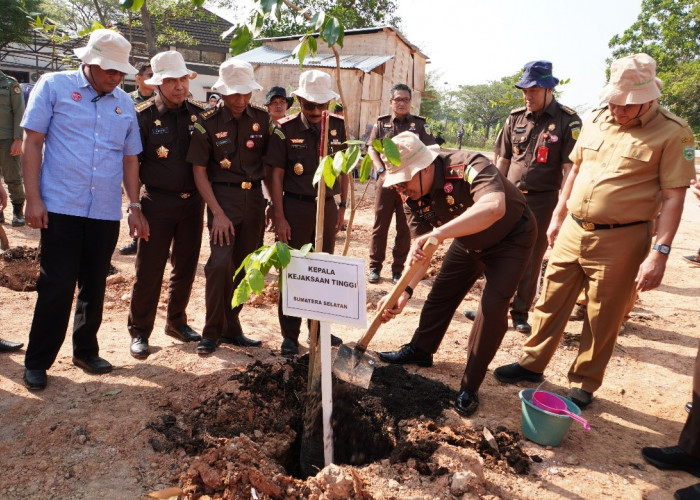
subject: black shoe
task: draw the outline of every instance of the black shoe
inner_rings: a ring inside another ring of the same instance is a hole
[[[670,447],[646,447],[642,449],[642,454],[645,460],[656,467],[662,470],[679,470],[687,472],[697,477],[700,477],[700,459],[695,458],[687,453],[678,446],[672,446]]]
[[[504,365],[495,369],[494,371],[494,375],[496,379],[503,383],[512,384],[522,381],[537,382],[541,382],[544,376],[540,373],[534,372],[524,368],[518,363],[513,363],[508,365]]]
[[[700,500],[700,483],[694,485],[681,489],[677,490],[674,495],[674,499],[679,500]]]
[[[122,255],[132,255],[136,254],[137,250],[137,239],[133,239],[129,244],[120,248],[119,249],[119,253]]]
[[[5,223],[5,219],[4,214],[1,210],[0,213],[0,224],[4,224]]]
[[[13,342],[2,339],[0,339],[0,352],[11,352],[16,351],[22,348],[24,344],[22,343]]]
[[[462,390],[456,400],[454,404],[455,410],[459,413],[465,416],[470,416],[477,410],[479,405],[479,401],[477,393],[469,390]]]
[[[72,360],[73,364],[92,374],[105,374],[111,372],[113,368],[109,362],[98,356],[92,356],[81,358],[73,356]]]
[[[378,271],[374,270],[370,270],[370,272],[368,276],[368,282],[374,284],[379,283],[380,279],[380,275]]]
[[[20,215],[16,214],[13,216],[12,225],[14,227],[21,227],[25,225],[25,219],[23,215]]]
[[[579,388],[571,388],[568,393],[568,398],[572,400],[579,408],[583,409],[591,403],[592,399],[592,393]]]
[[[288,338],[284,338],[282,342],[281,349],[281,354],[284,356],[292,356],[298,354],[298,341]]]
[[[220,339],[220,343],[228,344],[243,347],[258,347],[262,345],[262,341],[251,339],[241,334],[237,336],[233,337],[223,337]]]
[[[199,342],[196,349],[198,354],[203,355],[209,354],[213,353],[216,349],[218,344],[217,342],[211,339],[206,338],[202,338]]]
[[[531,333],[531,326],[524,320],[519,318],[517,319],[513,318],[513,327],[516,331],[520,333],[527,334]]]
[[[433,359],[432,354],[427,353],[417,348],[410,343],[409,343],[402,346],[399,350],[391,352],[379,352],[379,358],[383,361],[393,364],[415,364],[424,367],[431,367],[433,363]]]
[[[334,348],[343,344],[343,340],[335,335],[331,334],[331,344]],[[310,336],[307,337],[307,342],[310,343],[311,341]]]
[[[149,344],[147,339],[142,337],[137,337],[132,339],[130,349],[130,353],[134,358],[139,359],[145,359],[149,356],[150,352]]]
[[[396,272],[392,274],[392,283],[396,284],[397,283],[399,282],[402,276],[402,273],[396,273]]]
[[[692,402],[688,402],[685,404],[685,408],[686,412],[690,413],[692,410],[693,404]]]
[[[110,276],[117,274],[119,272],[117,268],[111,263],[109,264],[107,275]]]
[[[31,390],[42,390],[46,387],[47,383],[47,379],[46,370],[36,369],[25,369],[23,377],[23,381],[25,386]]]
[[[473,321],[475,320],[477,313],[477,311],[473,310],[465,310],[464,313],[465,317],[470,320]]]
[[[171,337],[184,342],[192,342],[199,341],[203,338],[199,334],[186,324],[176,326],[166,325],[165,330],[165,334]]]

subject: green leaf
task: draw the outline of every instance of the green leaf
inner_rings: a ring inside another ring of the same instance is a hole
[[[319,163],[319,164],[315,172],[314,171],[314,176],[312,180],[312,184],[313,186],[317,186],[322,177],[324,169],[324,163],[327,157],[324,157]]]
[[[311,57],[315,57],[317,53],[317,41],[315,37],[308,37],[308,43],[310,51]]]
[[[346,160],[344,152],[340,151],[334,155],[332,164],[334,177],[337,178],[343,171]]]
[[[202,4],[203,6],[205,0],[192,0],[192,1],[196,7],[202,7]]]
[[[322,39],[331,47],[336,44],[341,37],[342,32],[342,28],[340,23],[338,19],[334,17],[329,17],[326,22],[320,34]]]
[[[234,292],[231,304],[232,308],[245,304],[250,296],[251,290],[250,286],[247,279],[243,279],[238,286]]]
[[[323,167],[323,177],[324,181],[329,188],[332,189],[335,183],[336,179],[336,175],[334,171],[334,162],[332,157],[328,156],[324,158]]]
[[[276,252],[281,268],[285,268],[289,264],[291,260],[291,256],[290,247],[286,244],[282,242],[276,242],[275,247],[276,245]]]
[[[349,146],[354,146],[363,147],[366,143],[365,141],[359,140],[348,140],[343,143]]]
[[[336,41],[337,45],[341,48],[343,47],[344,35],[344,27],[341,21],[339,20],[338,19],[339,30],[339,34]]]
[[[304,258],[313,248],[313,244],[311,243],[306,243],[308,244],[304,244],[299,250],[299,251]]]
[[[401,161],[400,154],[398,148],[391,138],[385,137],[382,141],[385,156],[389,162],[396,166],[401,166]]]
[[[298,45],[295,48],[292,53],[292,58],[298,58],[300,67],[301,70],[304,60],[309,50],[308,37],[306,34],[300,41]]]
[[[123,10],[127,10],[131,9],[134,2],[134,0],[120,0],[119,3],[120,8]]]
[[[343,172],[347,174],[355,167],[359,159],[361,150],[357,146],[352,146],[346,151],[347,157],[346,162],[343,168]]]
[[[243,53],[246,49],[250,40],[250,31],[247,25],[242,25],[235,30],[229,46],[229,51],[233,57],[234,56]]]
[[[270,15],[278,8],[278,4],[282,1],[280,0],[258,0],[263,13]]]
[[[321,11],[313,15],[310,22],[311,29],[314,31],[320,31],[324,24],[326,16],[325,12]]]
[[[263,291],[265,284],[265,280],[263,274],[257,269],[251,269],[247,275],[247,279],[250,285],[251,289],[254,293],[259,294]]]
[[[251,32],[252,39],[259,36],[263,28],[265,17],[261,12],[256,12],[253,16],[250,26],[253,28]]]
[[[384,147],[383,149],[382,143],[380,139],[375,139],[372,143],[372,147],[380,154],[382,154],[384,151]]]
[[[140,10],[144,3],[144,0],[134,0],[131,9],[134,11],[140,11]]]
[[[233,279],[235,279],[238,274],[243,270],[247,268],[246,267],[251,259],[255,257],[255,252],[252,253],[247,255],[239,266],[234,274]]]
[[[365,155],[361,164],[360,169],[360,182],[363,183],[367,181],[371,176],[373,164],[372,160],[369,155]]]

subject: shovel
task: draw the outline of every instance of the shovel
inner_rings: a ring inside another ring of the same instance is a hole
[[[416,261],[407,270],[393,288],[387,300],[375,315],[369,327],[353,348],[341,344],[332,367],[333,373],[340,379],[365,389],[369,387],[375,363],[374,359],[365,354],[368,345],[382,323],[382,317],[384,310],[393,308],[411,280],[423,266],[423,262]],[[437,238],[429,237],[422,248],[429,261],[438,244]]]

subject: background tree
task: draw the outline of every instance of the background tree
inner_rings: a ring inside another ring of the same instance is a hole
[[[119,0],[43,0],[40,4],[40,11],[58,24],[63,29],[76,34],[91,27],[96,20],[105,27],[126,19],[125,15],[119,5]]]
[[[621,35],[616,35],[608,42],[614,59],[640,52],[644,52],[652,56],[657,62],[657,72],[659,77],[665,84],[661,98],[662,103],[672,111],[687,120],[696,134],[700,134],[700,114],[698,110],[698,97],[700,85],[700,3],[696,0],[643,0],[640,14],[635,22]]]
[[[0,0],[0,12],[3,12],[0,16],[0,49],[12,42],[26,41],[30,36],[29,21],[27,15],[36,12],[38,5],[38,0]]]

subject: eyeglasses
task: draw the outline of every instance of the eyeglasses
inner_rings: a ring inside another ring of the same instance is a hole
[[[409,103],[411,100],[411,98],[393,98],[391,99],[393,102],[400,103]]]
[[[315,109],[323,110],[327,110],[328,108],[329,102],[321,104],[317,103],[313,103],[308,101],[303,100],[301,103],[302,108],[308,111],[311,111]]]

